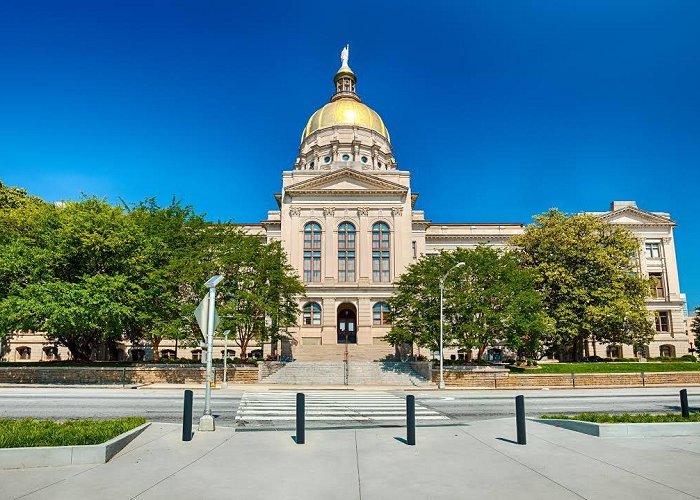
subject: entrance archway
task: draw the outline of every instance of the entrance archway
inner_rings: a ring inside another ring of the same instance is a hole
[[[357,312],[355,306],[348,303],[344,303],[339,306],[337,316],[337,344],[353,344],[357,343]]]

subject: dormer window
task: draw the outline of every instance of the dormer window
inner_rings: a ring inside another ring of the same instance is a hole
[[[329,163],[331,162],[331,157],[329,156],[325,156],[324,159],[324,163],[328,164]]]
[[[313,170],[315,166],[315,162],[311,161],[313,162],[310,162],[309,167],[310,170]]]

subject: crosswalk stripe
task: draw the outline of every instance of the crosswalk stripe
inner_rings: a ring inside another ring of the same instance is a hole
[[[389,393],[361,394],[307,391],[305,401],[305,420],[310,421],[337,421],[360,422],[385,421],[404,421],[406,408],[404,399]],[[286,392],[272,393],[261,392],[259,393],[244,393],[235,417],[236,421],[248,423],[271,421],[294,421],[296,414],[296,392]],[[449,420],[449,418],[432,409],[416,404],[416,420]]]

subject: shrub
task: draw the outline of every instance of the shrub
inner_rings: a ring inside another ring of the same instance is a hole
[[[584,413],[572,416],[564,415],[543,415],[539,418],[547,419],[568,420],[577,420],[598,423],[654,423],[700,421],[700,413],[695,412],[690,414],[688,419],[682,417],[682,415],[669,413],[665,414],[656,414],[654,415],[646,413],[640,414],[631,414],[627,413],[621,414],[608,414]]]
[[[677,358],[681,361],[695,362],[698,360],[697,359],[694,355],[688,354],[687,354]]]

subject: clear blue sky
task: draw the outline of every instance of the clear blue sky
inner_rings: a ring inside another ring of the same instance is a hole
[[[611,200],[636,200],[642,209],[670,212],[677,222],[676,239],[682,284],[691,306],[700,305],[700,219],[697,208],[700,144],[700,1],[683,1],[546,1],[317,2],[88,0],[0,2],[0,179],[50,200],[77,198],[82,192],[134,202],[151,195],[166,203],[174,195],[215,219],[245,222],[262,220],[275,203],[272,194],[280,189],[282,170],[291,168],[306,119],[329,98],[341,46],[351,43],[351,65],[359,77],[358,93],[385,118],[400,167],[413,172],[413,188],[421,194],[418,206],[434,221],[529,222],[532,216],[554,206],[568,212],[606,210]]]

